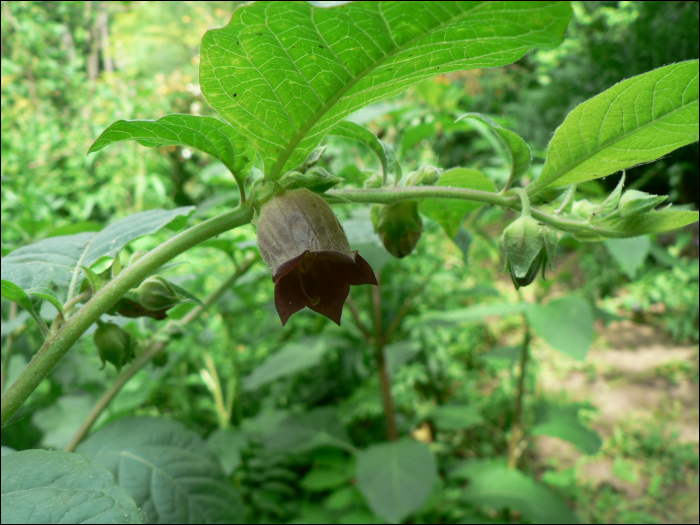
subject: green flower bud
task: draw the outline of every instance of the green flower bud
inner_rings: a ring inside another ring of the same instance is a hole
[[[499,240],[499,245],[504,261],[504,272],[506,268],[511,274],[511,278],[516,289],[532,284],[541,267],[544,280],[546,265],[553,267],[553,262],[556,252],[558,238],[556,232],[539,223],[530,216],[522,216],[506,228]]]
[[[138,297],[138,301],[146,310],[156,311],[169,308],[179,303],[182,300],[168,281],[159,276],[154,276],[144,280],[135,292]]]
[[[435,185],[438,181],[440,176],[441,170],[433,166],[426,165],[428,166],[423,166],[408,175],[405,182],[405,187],[422,185],[429,186]]]
[[[295,312],[307,307],[340,324],[343,305],[349,293],[350,285],[377,284],[375,275],[368,263],[355,251],[351,251],[348,240],[340,223],[330,207],[320,196],[306,189],[297,189],[276,196],[262,206],[257,223],[258,247],[261,255],[271,269],[275,288],[275,304],[283,326]]]
[[[665,196],[655,195],[631,189],[624,192],[619,202],[618,210],[621,217],[628,217],[632,215],[644,213],[653,209],[668,198]]]
[[[326,169],[316,166],[310,168],[304,172],[296,171],[287,172],[284,176],[280,178],[279,183],[282,187],[288,189],[301,188],[305,188],[317,193],[322,193],[326,191],[344,180],[344,179],[331,175]]]
[[[102,370],[108,362],[112,363],[119,373],[121,367],[131,361],[133,357],[133,349],[130,334],[113,323],[100,323],[94,334],[94,341],[99,353],[100,358],[102,362]]]
[[[418,202],[414,200],[397,202],[392,205],[373,204],[371,213],[374,229],[387,251],[397,258],[402,258],[408,255],[413,251],[421,236],[423,224],[418,211]]]

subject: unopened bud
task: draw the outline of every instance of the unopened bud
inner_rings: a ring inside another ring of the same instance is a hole
[[[418,202],[414,200],[397,202],[392,205],[373,204],[371,213],[374,229],[387,251],[397,258],[402,258],[408,255],[413,251],[421,236],[423,224],[418,211]]]

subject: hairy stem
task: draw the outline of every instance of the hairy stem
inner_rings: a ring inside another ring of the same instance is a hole
[[[250,222],[253,214],[252,208],[246,205],[196,225],[168,240],[128,267],[106,285],[60,328],[49,336],[27,367],[3,396],[0,404],[2,412],[0,423],[4,426],[41,382],[84,332],[105,312],[115,305],[122,296],[148,276],[151,272],[193,246],[207,239],[226,231]]]
[[[368,203],[391,204],[405,200],[416,199],[427,199],[432,198],[469,200],[519,210],[523,209],[521,201],[516,195],[506,196],[490,192],[460,188],[432,186],[418,186],[420,187],[400,188],[357,189],[331,190],[322,195],[332,204],[347,203]],[[572,233],[585,232],[593,233],[612,238],[621,238],[630,234],[587,223],[585,221],[568,219],[547,214],[535,208],[530,208],[531,216],[539,221],[550,225],[559,230]]]
[[[117,378],[110,388],[106,391],[90,413],[66,448],[68,452],[73,451],[78,444],[83,440],[92,426],[99,416],[108,406],[124,385],[132,377],[144,366],[154,358],[167,346],[167,342],[159,340],[161,335],[171,333],[195,321],[229,289],[237,279],[247,272],[250,268],[259,258],[257,254],[250,258],[242,265],[225,281],[203,301],[205,306],[198,305],[189,312],[180,320],[171,322],[155,334],[145,346],[144,350]]]
[[[520,199],[521,203],[521,217],[530,217],[530,203],[527,194],[524,189],[520,188],[513,188],[513,192],[517,194]]]

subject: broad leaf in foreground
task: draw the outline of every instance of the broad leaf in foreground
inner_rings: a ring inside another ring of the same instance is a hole
[[[30,245],[18,248],[2,259],[2,280],[12,282],[27,293],[51,291],[51,286],[55,285],[63,295],[73,281],[76,287],[85,275],[80,266],[88,267],[103,257],[113,257],[128,243],[142,236],[154,233],[168,225],[172,228],[178,228],[182,226],[189,215],[194,212],[195,207],[182,207],[171,210],[151,210],[130,215],[106,227],[98,233],[86,232],[68,236],[51,237]],[[3,297],[6,289],[3,285]]]
[[[124,488],[118,485],[111,472],[81,455],[72,453],[42,450],[28,450],[9,454],[2,459],[2,486],[1,509],[2,523],[142,523],[140,512],[135,503]]]
[[[358,453],[356,466],[357,484],[372,511],[389,523],[400,523],[410,514],[418,510],[425,504],[437,480],[437,464],[433,454],[427,445],[411,440],[405,439],[397,442],[376,444]]]
[[[161,418],[132,417],[119,420],[107,426],[85,440],[76,450],[113,472],[119,482],[131,495],[142,510],[148,523],[240,523],[244,517],[241,498],[226,478],[217,459],[198,435],[184,427],[181,423]]]
[[[255,151],[251,144],[230,125],[214,118],[181,114],[171,114],[156,120],[121,120],[114,123],[104,130],[91,147],[87,154],[98,151],[111,144],[127,140],[134,140],[143,146],[154,147],[165,145],[186,145],[206,153],[221,161],[231,172],[240,185],[244,176],[255,160]]]
[[[203,94],[212,106],[254,144],[264,161],[266,174],[274,181],[287,169],[300,164],[335,124],[362,107],[405,91],[411,85],[443,73],[460,70],[500,66],[514,62],[534,47],[554,47],[562,41],[571,13],[568,2],[413,2],[409,10],[403,2],[355,2],[329,8],[318,8],[306,2],[257,2],[238,7],[227,27],[208,31],[202,40],[200,78]]]
[[[548,147],[546,162],[540,177],[528,192],[548,186],[557,187],[599,178],[633,166],[652,161],[682,146],[698,141],[699,105],[698,59],[665,66],[625,80],[578,106],[570,113],[556,131]]]

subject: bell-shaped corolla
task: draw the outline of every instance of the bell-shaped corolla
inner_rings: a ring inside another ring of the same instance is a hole
[[[262,206],[257,223],[258,247],[263,258],[271,269],[275,288],[275,305],[283,326],[291,316],[306,306],[340,324],[343,305],[349,293],[350,285],[377,284],[376,277],[371,267],[356,251],[352,251],[342,226],[330,207],[321,197],[306,189],[297,189],[274,197]]]

